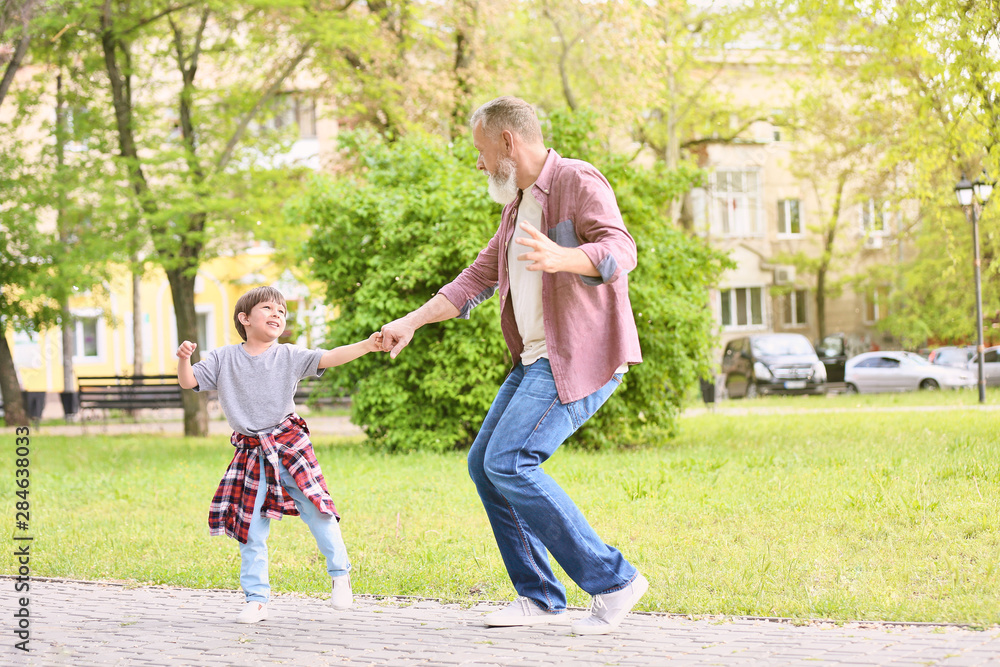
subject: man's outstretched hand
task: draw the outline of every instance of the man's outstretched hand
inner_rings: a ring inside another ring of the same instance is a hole
[[[393,359],[409,344],[413,337],[416,328],[407,322],[405,317],[393,321],[385,325],[381,329],[382,341],[382,351],[390,352],[390,357]]]

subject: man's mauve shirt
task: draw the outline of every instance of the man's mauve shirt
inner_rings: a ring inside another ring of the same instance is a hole
[[[565,272],[543,274],[542,295],[545,332],[549,359],[561,403],[580,400],[606,384],[621,365],[641,363],[641,349],[629,299],[627,274],[636,266],[636,244],[624,226],[614,193],[604,176],[588,162],[561,158],[554,150],[549,149],[547,159],[531,192],[542,206],[541,231],[559,245],[582,250],[601,274],[596,278]],[[499,229],[469,268],[439,291],[460,311],[460,317],[468,318],[472,308],[499,291],[502,332],[515,364],[519,361],[522,345],[510,300],[507,248],[514,232],[522,194],[503,209]]]

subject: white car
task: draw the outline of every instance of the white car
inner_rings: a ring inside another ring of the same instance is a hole
[[[996,386],[1000,385],[1000,346],[993,346],[985,349],[983,356],[984,379],[987,386]],[[967,369],[971,372],[978,378],[978,355],[973,351],[971,358],[967,363]]]
[[[900,351],[882,351],[859,354],[847,361],[845,371],[845,382],[848,393],[864,393],[910,391],[919,389],[928,390],[943,388],[971,388],[977,385],[976,374],[967,369],[933,364],[923,357],[915,353]]]

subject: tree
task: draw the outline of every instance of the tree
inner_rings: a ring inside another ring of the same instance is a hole
[[[924,3],[874,2],[862,10],[853,2],[796,2],[771,3],[785,29],[785,44],[842,73],[850,88],[881,91],[873,104],[896,110],[899,119],[881,157],[881,168],[899,173],[900,198],[912,200],[919,211],[902,231],[902,240],[917,251],[913,259],[900,264],[889,315],[879,326],[913,345],[929,340],[973,340],[977,333],[966,324],[972,321],[971,235],[963,216],[955,204],[952,189],[962,173],[977,175],[984,167],[994,180],[1000,171],[1000,51],[1000,19],[995,4],[959,0],[934,0]],[[1000,309],[998,282],[1000,243],[997,217],[988,206],[982,221],[984,310],[988,313]],[[889,279],[884,266],[875,268],[867,281],[871,284]],[[873,100],[859,100],[862,109]]]
[[[73,69],[57,62],[56,121],[36,122],[49,93],[44,76],[13,85],[17,67],[28,62],[37,66],[59,61],[43,36],[61,21],[60,6],[47,6],[37,2],[23,2],[18,5],[22,12],[14,30],[19,45],[8,64],[0,97],[5,113],[0,121],[0,149],[5,157],[0,167],[0,234],[5,251],[0,262],[3,289],[0,298],[0,388],[3,394],[7,423],[26,423],[16,369],[5,335],[8,329],[33,335],[60,323],[64,332],[71,329],[67,304],[73,290],[98,291],[107,274],[104,267],[116,257],[117,242],[122,238],[107,211],[117,210],[120,200],[111,205],[101,199],[99,184],[111,177],[102,161],[95,162],[79,155],[67,160],[65,145],[72,138],[67,131],[67,99],[80,101],[80,87],[62,86],[63,73]],[[49,139],[38,146],[24,138],[26,129]],[[79,114],[76,119],[76,131],[82,131],[85,121]],[[64,355],[72,355],[72,344],[64,339]],[[63,364],[70,374],[72,364]],[[49,231],[54,218],[55,231]]]
[[[334,345],[354,341],[420,305],[465,268],[496,230],[500,208],[488,200],[469,141],[446,146],[442,140],[412,132],[390,145],[364,134],[354,136],[348,144],[356,169],[335,181],[318,176],[305,196],[289,207],[288,215],[314,228],[305,252],[316,279],[327,286],[327,302],[341,313],[331,329]],[[592,122],[587,117],[552,111],[547,133],[553,146],[569,155],[592,158],[613,183],[624,218],[640,249],[640,266],[630,278],[631,295],[645,355],[644,363],[628,371],[619,399],[605,407],[577,439],[593,446],[637,443],[671,431],[683,396],[699,376],[708,372],[713,323],[707,300],[707,288],[729,264],[720,254],[666,224],[664,213],[671,198],[686,190],[699,176],[696,172],[649,171],[629,166],[628,160],[587,147],[595,145]],[[422,328],[414,345],[392,362],[373,354],[338,370],[341,383],[353,390],[353,417],[373,440],[392,450],[444,449],[469,445],[511,361],[497,326],[497,301],[492,298],[475,309],[469,322],[453,320]]]
[[[287,131],[268,131],[268,121],[284,111],[285,95],[316,46],[354,35],[346,13],[351,3],[323,8],[297,3],[205,1],[179,2],[133,0],[119,3],[92,2],[77,8],[72,18],[90,38],[89,50],[101,58],[115,133],[117,160],[135,206],[135,223],[145,233],[151,257],[167,274],[174,307],[178,340],[198,340],[193,290],[199,265],[227,241],[276,220],[283,197],[301,180],[304,167],[284,166],[274,157],[293,139]],[[185,434],[207,434],[207,413],[202,396],[184,394]],[[152,91],[139,97],[137,90]]]

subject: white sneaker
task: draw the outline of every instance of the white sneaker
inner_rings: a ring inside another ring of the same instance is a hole
[[[350,608],[353,602],[353,598],[349,574],[332,578],[332,585],[331,604],[335,610],[345,610]]]
[[[568,616],[563,612],[548,612],[542,609],[527,597],[519,597],[504,609],[487,615],[484,619],[484,624],[488,627],[500,627],[529,626],[542,624],[568,622]]]
[[[253,602],[247,602],[240,613],[237,618],[237,623],[250,624],[260,622],[268,617],[267,603]]]
[[[607,634],[615,630],[627,614],[647,591],[649,586],[648,582],[643,575],[637,574],[633,581],[624,588],[612,593],[595,595],[592,600],[590,615],[573,623],[572,632],[579,635]]]

